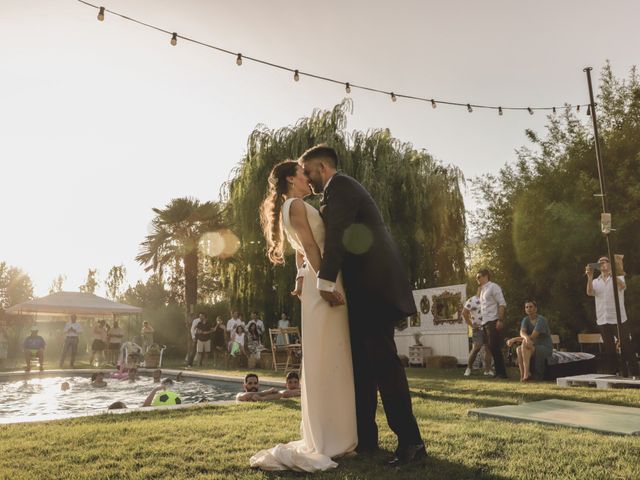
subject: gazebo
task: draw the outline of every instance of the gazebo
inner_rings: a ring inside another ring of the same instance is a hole
[[[79,316],[96,317],[124,315],[136,315],[142,313],[142,308],[112,301],[108,299],[90,293],[76,292],[58,292],[37,299],[31,300],[18,304],[6,309],[6,313],[21,315],[66,316],[73,314]]]

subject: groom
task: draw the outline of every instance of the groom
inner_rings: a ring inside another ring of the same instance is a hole
[[[362,453],[374,453],[378,448],[378,434],[375,418],[379,389],[388,424],[398,437],[398,447],[390,466],[399,466],[427,456],[413,412],[406,374],[397,354],[394,338],[394,323],[415,313],[416,307],[401,256],[386,227],[376,204],[368,192],[353,178],[337,172],[338,158],[335,150],[325,145],[318,145],[306,151],[299,160],[315,194],[323,193],[321,211],[326,227],[325,247],[317,282],[322,297],[332,305],[344,303],[341,295],[334,290],[338,273],[342,271],[348,307],[354,377],[357,419],[358,451]]]

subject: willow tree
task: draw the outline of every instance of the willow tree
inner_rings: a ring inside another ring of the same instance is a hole
[[[223,187],[223,196],[227,204],[229,219],[243,246],[232,259],[218,261],[223,271],[222,277],[233,304],[245,311],[252,309],[264,310],[267,321],[271,322],[282,311],[292,312],[296,318],[299,308],[297,300],[291,297],[295,268],[293,252],[289,250],[285,265],[273,267],[266,257],[265,242],[260,228],[258,210],[266,192],[268,175],[275,164],[287,158],[296,159],[307,149],[319,143],[325,143],[336,149],[341,161],[339,169],[362,183],[371,193],[400,248],[414,286],[419,288],[464,281],[465,211],[460,187],[463,180],[462,173],[457,168],[444,165],[424,151],[417,151],[409,144],[393,138],[388,129],[348,133],[346,129],[347,117],[352,102],[347,99],[329,111],[316,110],[307,118],[300,119],[295,125],[274,130],[260,125],[250,134],[245,155],[232,173],[232,178]]]

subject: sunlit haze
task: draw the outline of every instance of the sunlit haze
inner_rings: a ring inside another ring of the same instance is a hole
[[[238,68],[233,57],[183,41],[171,47],[168,36],[107,14],[104,22],[96,21],[96,10],[73,0],[0,0],[0,108],[0,159],[2,163],[0,259],[25,270],[33,279],[36,295],[46,294],[55,276],[66,274],[65,290],[77,290],[89,268],[97,268],[101,286],[111,265],[125,264],[128,284],[147,276],[134,260],[152,217],[151,207],[163,207],[173,198],[190,195],[203,201],[217,200],[221,186],[245,152],[247,136],[258,123],[274,128],[290,125],[316,108],[329,109],[344,98],[344,87],[304,77],[298,83],[286,72],[247,62]],[[638,3],[633,1],[602,2],[590,1],[386,1],[301,1],[101,0],[104,7],[198,40],[299,69],[381,89],[448,100],[510,106],[541,106],[588,102],[584,66],[594,66],[596,77],[608,58],[617,76],[625,76],[632,65],[639,62]],[[348,121],[348,129],[389,128],[394,136],[461,168],[467,178],[496,170],[515,158],[513,150],[527,143],[524,128],[543,131],[545,115],[510,111],[500,118],[495,112],[440,106],[400,99],[395,104],[383,95],[353,90],[354,110]]]

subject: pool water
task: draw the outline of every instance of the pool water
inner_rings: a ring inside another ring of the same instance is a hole
[[[108,378],[104,378],[108,386],[100,388],[91,386],[90,378],[79,376],[58,376],[56,377],[40,377],[9,381],[0,383],[0,423],[11,423],[24,421],[49,420],[85,415],[106,409],[108,405],[116,401],[122,401],[129,407],[140,407],[152,389],[157,386],[150,377],[141,377],[134,382]],[[170,389],[179,395],[183,404],[194,403],[204,399],[210,402],[233,400],[242,387],[240,383],[188,379],[181,382],[175,382]],[[63,392],[60,387],[64,381],[69,382],[71,388]]]

